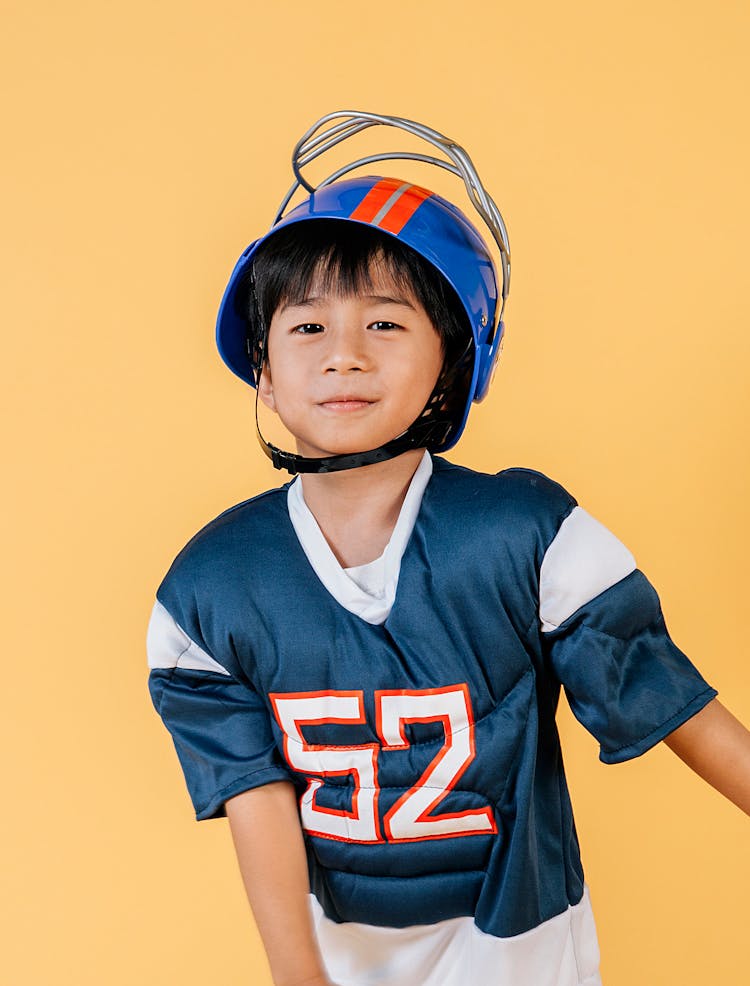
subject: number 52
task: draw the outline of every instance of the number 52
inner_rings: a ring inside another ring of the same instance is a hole
[[[467,685],[459,684],[443,688],[419,690],[379,690],[375,692],[376,722],[381,744],[374,743],[346,746],[329,746],[307,743],[302,732],[304,726],[365,722],[363,691],[328,691],[293,693],[277,693],[269,695],[277,722],[284,735],[284,753],[289,764],[298,771],[323,777],[351,775],[354,782],[351,811],[323,807],[316,802],[316,794],[325,781],[311,778],[300,802],[302,825],[312,835],[349,842],[370,843],[399,842],[493,833],[497,830],[491,807],[438,814],[432,813],[452,789],[475,755],[473,714]],[[409,749],[403,727],[405,723],[442,722],[445,737],[444,744],[413,786],[385,813],[381,827],[378,810],[378,755],[383,752]]]

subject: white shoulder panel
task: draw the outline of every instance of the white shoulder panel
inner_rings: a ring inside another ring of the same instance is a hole
[[[228,676],[228,672],[206,652],[190,639],[174,620],[164,606],[157,600],[153,608],[147,632],[147,651],[149,668],[179,668],[195,670],[212,671]]]
[[[577,505],[564,521],[546,552],[540,571],[540,615],[542,632],[547,632],[556,628],[579,608],[635,570],[636,564],[634,556],[607,528]]]

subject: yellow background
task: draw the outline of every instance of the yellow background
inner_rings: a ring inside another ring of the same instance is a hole
[[[508,221],[514,265],[506,350],[491,396],[474,413],[452,460],[488,470],[522,464],[550,473],[626,543],[660,592],[671,633],[738,716],[750,723],[747,640],[748,257],[750,146],[747,128],[749,13],[746,3],[663,0],[497,3],[302,3],[48,0],[2,4],[2,128],[4,523],[3,894],[2,980],[14,986],[270,983],[245,900],[226,821],[195,824],[174,750],[147,697],[144,635],[154,591],[175,553],[198,528],[225,507],[285,478],[268,467],[252,436],[250,392],[221,365],[212,338],[216,307],[236,257],[268,224],[290,180],[288,157],[293,141],[322,113],[343,107],[401,114],[431,124],[466,146]],[[561,726],[583,855],[598,921],[605,986],[746,982],[750,828],[746,818],[698,779],[662,745],[634,762],[605,768],[589,735],[562,709]],[[461,200],[448,175],[437,186]]]

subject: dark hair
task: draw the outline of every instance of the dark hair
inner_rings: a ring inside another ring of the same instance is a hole
[[[442,274],[414,250],[394,237],[366,224],[334,219],[315,219],[292,224],[277,231],[260,246],[253,260],[254,298],[250,270],[240,284],[238,299],[242,314],[249,324],[249,350],[256,354],[274,314],[280,305],[299,302],[307,296],[312,285],[326,293],[345,295],[361,293],[370,288],[373,265],[377,265],[393,279],[395,285],[413,296],[422,306],[442,340],[446,367],[458,360],[473,339],[467,314],[455,291]]]

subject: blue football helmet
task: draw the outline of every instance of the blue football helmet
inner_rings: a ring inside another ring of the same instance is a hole
[[[276,466],[294,472],[309,471],[324,472],[350,468],[389,458],[411,448],[425,446],[438,453],[453,447],[462,434],[472,402],[480,402],[486,395],[500,354],[504,332],[502,315],[510,284],[510,256],[507,232],[498,208],[485,191],[467,153],[453,141],[420,124],[399,118],[365,113],[339,112],[322,117],[297,143],[292,158],[295,181],[280,206],[271,229],[248,246],[235,265],[220,306],[217,322],[217,346],[224,361],[237,376],[254,387],[260,369],[254,366],[248,351],[249,324],[237,298],[258,248],[281,228],[312,219],[332,219],[369,225],[405,243],[440,272],[454,290],[466,313],[472,336],[467,352],[471,365],[462,369],[470,381],[463,408],[451,410],[450,421],[440,414],[446,393],[456,376],[446,366],[424,411],[406,432],[381,448],[312,460],[277,449],[257,433],[263,447]],[[499,251],[502,276],[500,288],[492,255],[476,228],[456,206],[429,190],[400,179],[369,176],[344,179],[344,174],[364,165],[395,158],[428,162],[462,177],[470,199],[491,232]],[[407,152],[390,152],[359,159],[341,168],[316,186],[309,185],[301,170],[314,159],[353,134],[377,124],[395,127],[419,136],[443,152],[448,160]],[[309,196],[285,214],[291,199],[301,186]]]

